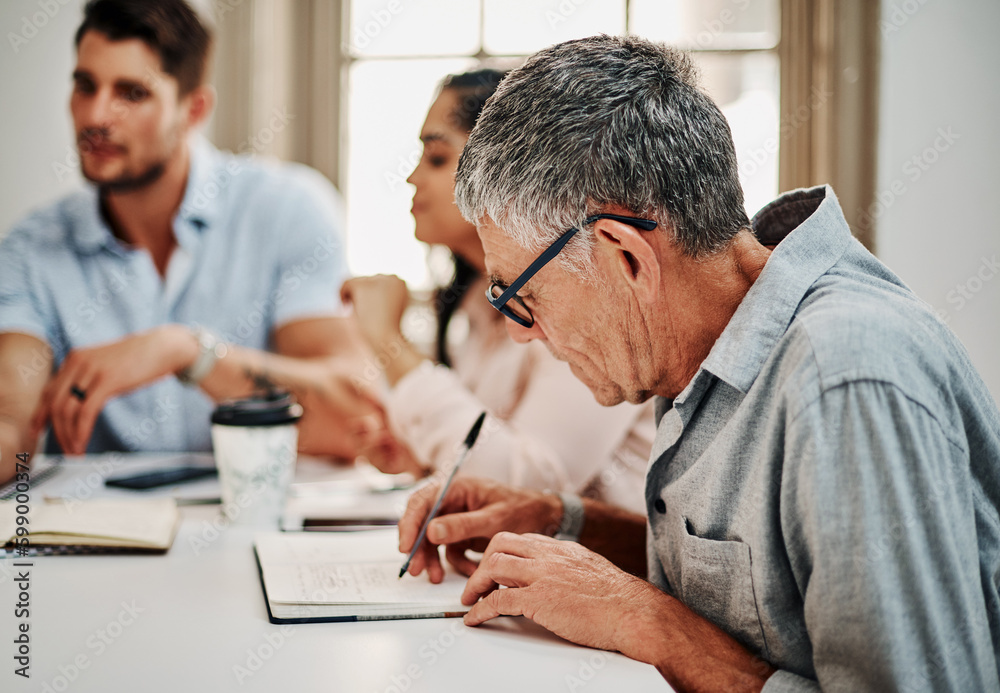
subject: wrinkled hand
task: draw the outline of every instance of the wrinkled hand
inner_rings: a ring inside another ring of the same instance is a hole
[[[396,275],[379,275],[351,278],[342,285],[341,292],[342,301],[353,303],[354,312],[362,333],[371,348],[380,352],[391,346],[393,341],[402,339],[400,325],[403,314],[410,301],[410,293],[404,281]]]
[[[490,539],[500,531],[554,534],[561,520],[562,506],[558,497],[539,492],[513,488],[483,479],[460,477],[454,481],[442,503],[439,515],[429,525],[425,541],[410,563],[409,572],[416,577],[426,568],[430,581],[438,584],[443,580],[444,570],[440,560],[438,545],[446,545],[446,558],[453,567],[464,575],[472,575],[478,564],[466,556],[466,550],[482,551]],[[409,553],[440,489],[440,482],[427,485],[413,494],[399,523],[400,552]]]
[[[189,366],[196,359],[198,346],[188,330],[179,325],[165,325],[146,332],[134,334],[115,342],[71,351],[44,389],[40,403],[32,418],[32,435],[36,437],[47,422],[51,423],[54,434],[64,452],[73,455],[85,453],[96,419],[107,401],[118,395],[134,390]],[[86,394],[82,400],[72,392],[74,387]]]
[[[505,532],[496,535],[485,551],[479,567],[467,581],[461,602],[472,607],[463,618],[466,625],[477,626],[500,615],[523,615],[561,637],[581,645],[619,652],[636,660],[653,664],[677,691],[760,691],[775,669],[766,661],[757,657],[726,632],[648,582],[619,569],[603,557],[578,544],[535,534],[517,535]]]
[[[637,625],[663,604],[665,595],[646,581],[622,571],[605,558],[576,543],[535,534],[518,535],[503,531],[492,539],[478,568],[469,579],[462,596],[463,604],[474,606],[464,617],[466,625],[475,626],[501,615],[522,615],[564,638],[591,647],[637,654],[633,644],[633,636]]]

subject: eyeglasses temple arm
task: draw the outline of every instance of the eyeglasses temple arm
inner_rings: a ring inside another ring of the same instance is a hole
[[[577,232],[577,228],[571,228],[566,232],[542,253],[497,299],[493,303],[502,305],[508,301],[518,290],[546,264],[559,253],[562,248],[570,239]]]

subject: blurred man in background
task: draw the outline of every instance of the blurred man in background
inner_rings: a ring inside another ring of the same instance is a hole
[[[353,419],[373,410],[348,383],[360,368],[363,346],[346,318],[340,317],[339,288],[347,273],[337,192],[322,175],[301,165],[266,165],[217,151],[195,134],[212,113],[215,92],[205,79],[213,41],[209,26],[182,0],[92,0],[75,37],[77,54],[70,105],[83,175],[91,185],[27,216],[0,245],[0,481],[13,475],[15,453],[33,451],[43,426],[50,426],[46,452],[76,454],[113,450],[162,451],[210,449],[209,420],[213,400],[249,395],[261,382],[293,389],[307,409],[300,430],[300,448],[311,452],[354,456]],[[325,396],[317,397],[312,385],[321,386]]]

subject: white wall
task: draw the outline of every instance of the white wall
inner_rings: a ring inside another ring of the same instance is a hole
[[[3,0],[0,4],[0,92],[3,102],[0,118],[0,236],[6,234],[12,224],[27,211],[74,188],[80,180],[68,108],[74,53],[72,38],[81,18],[82,0]]]
[[[1000,400],[1000,264],[1000,216],[997,212],[1000,195],[1000,44],[995,35],[1000,22],[1000,3],[995,0],[883,0],[878,191],[881,201],[876,204],[877,254],[924,299],[937,308],[966,346],[995,399]]]

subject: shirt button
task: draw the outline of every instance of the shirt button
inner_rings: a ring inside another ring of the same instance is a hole
[[[655,509],[658,513],[663,514],[666,512],[666,506],[664,500],[661,498],[657,498],[653,505]]]

